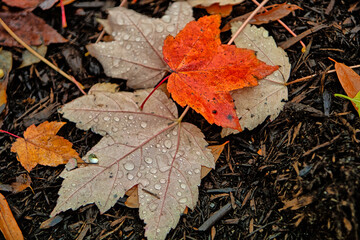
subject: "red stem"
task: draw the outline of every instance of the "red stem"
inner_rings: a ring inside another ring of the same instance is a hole
[[[146,98],[143,102],[140,107],[141,110],[143,110],[144,105],[149,98],[160,85],[167,80],[170,76],[169,74],[168,76],[161,80],[155,87],[151,92]]]
[[[65,28],[67,27],[66,17],[65,14],[65,10],[63,2],[63,0],[60,0],[61,11],[62,21],[62,27]]]
[[[0,129],[0,132],[9,134],[10,135],[17,138],[22,138],[18,136],[9,132],[5,131]]]

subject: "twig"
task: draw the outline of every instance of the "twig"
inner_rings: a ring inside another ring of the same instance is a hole
[[[336,141],[341,135],[342,134],[339,134],[329,141],[322,144],[318,145],[311,149],[307,151],[302,155],[303,157],[308,155],[319,149],[330,145]]]
[[[83,85],[77,81],[76,82],[75,78],[69,75],[64,72],[59,68],[46,59],[40,55],[33,49],[17,36],[7,25],[0,17],[0,23],[9,34],[17,41],[23,46],[31,53],[37,57],[49,66],[66,78],[75,84],[84,95],[86,95],[86,94],[83,89],[84,89]]]
[[[297,35],[285,24],[282,20],[278,19],[278,21],[277,19],[278,23],[282,25],[293,37],[297,37]],[[303,49],[306,49],[306,45],[300,40],[300,44],[302,45]],[[256,0],[252,0],[255,4],[259,6],[260,5]],[[262,8],[267,12],[269,11],[265,8]]]
[[[249,22],[257,13],[269,0],[264,0],[250,15],[243,23],[241,26],[233,36],[228,43],[228,45],[231,45],[232,43],[238,35],[239,35]]]
[[[312,78],[317,76],[321,74],[314,74],[301,78],[295,80],[287,83],[285,84],[286,86],[296,83],[300,82],[305,81]],[[337,71],[335,69],[331,69],[331,70],[325,72],[325,74],[333,73]],[[360,64],[358,65],[357,65],[352,66],[348,67],[353,69],[356,68],[360,68]]]
[[[1,130],[0,128],[0,132],[5,133],[17,138],[22,138],[16,135],[11,133],[4,130]]]
[[[225,215],[232,209],[231,203],[228,203],[219,210],[216,212],[207,220],[200,226],[198,230],[201,231],[205,231],[215,224],[215,222],[222,218]]]

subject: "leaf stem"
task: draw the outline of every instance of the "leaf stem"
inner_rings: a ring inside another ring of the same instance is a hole
[[[145,104],[149,98],[155,91],[160,85],[168,79],[170,75],[168,75],[168,76],[161,80],[150,93],[143,102],[140,107],[140,108],[142,111]]]
[[[341,97],[351,101],[355,103],[356,103],[360,104],[360,100],[354,99],[356,98],[351,98],[348,96],[341,94],[334,94],[335,97]]]
[[[66,15],[65,14],[65,9],[63,1],[64,0],[60,0],[61,12],[62,23],[62,27],[65,28],[67,27]]]
[[[178,123],[180,123],[190,108],[189,104],[185,109],[184,111],[181,115],[177,120]]]
[[[0,132],[5,133],[17,138],[21,138],[21,137],[11,133],[4,130],[1,130],[0,128]]]
[[[250,15],[243,23],[237,31],[230,40],[227,45],[231,45],[232,43],[236,38],[243,30],[249,22],[260,10],[269,0],[264,0]]]
[[[84,86],[82,84],[75,80],[75,78],[69,75],[64,72],[59,68],[46,59],[40,55],[33,49],[17,36],[7,25],[0,17],[0,23],[5,30],[17,41],[23,46],[31,53],[37,57],[49,66],[66,78],[75,84],[84,95],[86,95],[86,94],[83,89],[84,89]]]

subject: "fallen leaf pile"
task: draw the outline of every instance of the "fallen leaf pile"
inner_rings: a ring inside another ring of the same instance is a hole
[[[90,156],[96,156],[99,162],[95,165],[90,165],[70,171],[65,170],[61,175],[64,181],[60,190],[58,202],[51,216],[68,209],[75,209],[90,203],[95,203],[102,213],[111,208],[126,191],[138,184],[139,206],[139,214],[146,224],[145,235],[150,239],[164,239],[170,229],[176,226],[181,214],[186,207],[194,208],[198,198],[198,187],[201,177],[201,166],[214,168],[214,157],[206,147],[207,144],[200,129],[189,123],[175,121],[178,117],[176,104],[160,91],[156,91],[141,111],[138,107],[150,92],[150,90],[140,90],[133,93],[127,92],[113,92],[117,85],[95,85],[86,96],[81,97],[65,105],[61,110],[65,118],[77,123],[78,128],[85,130],[89,129],[103,136],[99,143],[92,148],[85,156],[84,161]]]
[[[66,122],[48,122],[46,121],[38,126],[32,125],[24,132],[24,138],[18,138],[12,145],[11,151],[17,153],[17,158],[25,169],[29,172],[38,164],[50,166],[57,166],[60,164],[65,164],[72,158],[80,159],[74,149],[72,149],[72,143],[62,137],[55,135]]]
[[[258,86],[251,88],[246,88],[238,90],[232,92],[232,97],[235,101],[236,110],[239,121],[242,128],[252,130],[264,121],[269,115],[271,120],[275,119],[283,108],[288,98],[288,92],[287,87],[285,84],[289,79],[291,66],[285,51],[277,46],[274,40],[264,28],[248,25],[245,28],[235,40],[236,46],[251,49],[257,52],[257,58],[270,65],[278,65],[279,69],[270,75],[260,81]],[[223,137],[233,133],[237,133],[238,131],[232,129],[224,128],[221,134]],[[232,23],[232,33],[234,34],[242,24],[241,22]]]
[[[257,79],[261,79],[279,68],[276,66],[270,66],[258,60],[255,55],[254,51],[245,49],[238,48],[234,46],[221,44],[220,37],[220,16],[205,16],[196,21],[190,22],[175,38],[170,36],[165,39],[163,50],[164,59],[173,71],[169,78],[167,87],[173,99],[183,107],[188,105],[199,113],[202,114],[209,123],[214,123],[220,126],[233,128],[242,131],[236,114],[233,100],[229,92],[238,89],[257,85]]]

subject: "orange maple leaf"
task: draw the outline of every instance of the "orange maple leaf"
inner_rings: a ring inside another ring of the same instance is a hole
[[[254,51],[245,49],[241,49],[231,45],[222,45],[220,39],[220,16],[206,16],[201,18],[197,21],[193,21],[187,24],[185,28],[174,37],[170,35],[165,39],[163,49],[164,59],[173,71],[169,78],[167,87],[173,98],[176,102],[182,106],[188,105],[196,111],[204,116],[209,123],[231,128],[241,131],[241,127],[236,113],[234,104],[231,96],[230,91],[246,87],[257,86],[257,79],[261,79],[278,69],[278,66],[270,66],[261,61],[256,58]]]
[[[38,164],[50,166],[57,166],[60,164],[66,164],[71,157],[80,160],[77,152],[72,147],[72,143],[62,137],[55,135],[66,122],[48,122],[46,121],[38,126],[32,125],[24,132],[24,138],[18,138],[12,145],[11,151],[17,153],[17,158],[26,170],[29,172]]]

